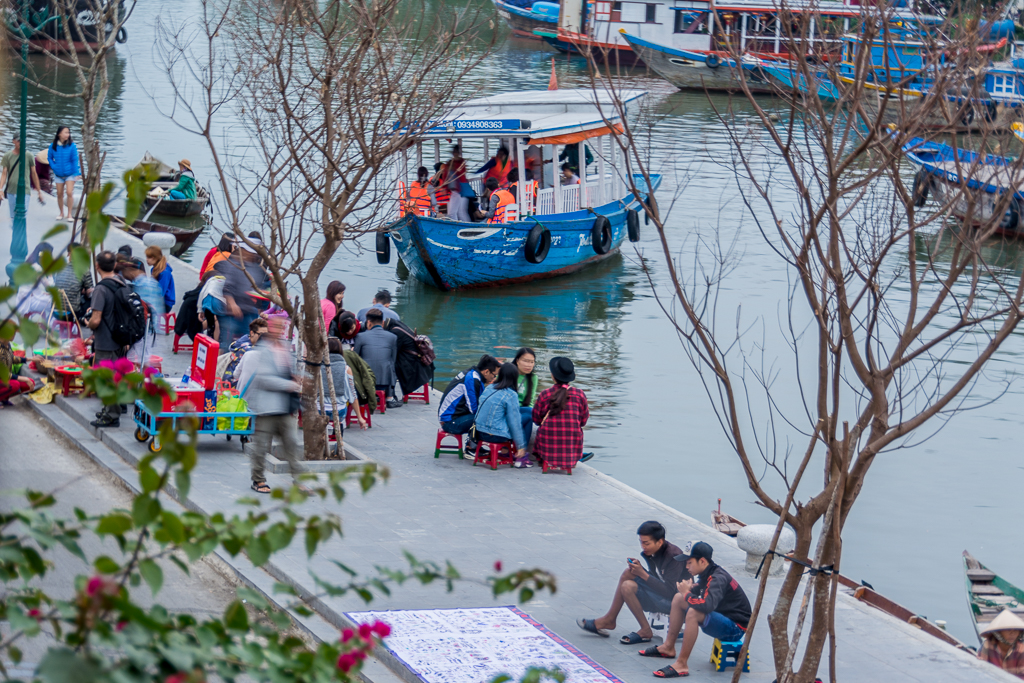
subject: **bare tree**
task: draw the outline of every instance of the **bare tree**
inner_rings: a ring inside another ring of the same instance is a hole
[[[476,45],[482,19],[477,14],[413,2],[336,0],[320,3],[261,1],[236,5],[207,1],[193,24],[161,28],[161,52],[169,56],[166,67],[176,95],[172,117],[183,128],[206,139],[212,152],[223,199],[218,206],[224,221],[242,243],[255,248],[271,275],[271,299],[289,313],[305,346],[307,369],[318,380],[318,365],[327,358],[319,278],[342,244],[383,228],[383,221],[394,214],[398,198],[386,182],[400,154],[416,143],[423,131],[458,101],[463,82],[489,53],[489,44]],[[323,416],[309,399],[304,407],[305,457],[320,458],[325,450]],[[228,110],[244,122],[244,130],[225,136],[220,126]],[[252,229],[262,235],[261,243],[247,237]]]
[[[759,319],[761,329],[780,328],[790,351],[798,391],[789,394],[776,386],[780,370],[761,344],[744,344],[744,332],[754,325],[718,310],[720,288],[743,270],[727,234],[699,242],[688,262],[673,249],[664,212],[655,199],[643,199],[658,161],[640,141],[650,135],[643,122],[627,121],[617,140],[628,161],[624,175],[655,226],[671,286],[671,298],[654,291],[702,381],[726,437],[759,504],[780,517],[776,533],[787,523],[796,533],[796,548],[768,621],[779,683],[813,682],[828,644],[831,680],[835,681],[835,604],[845,524],[877,458],[928,439],[956,412],[985,403],[970,392],[988,362],[1020,322],[1024,279],[991,261],[984,245],[998,232],[1019,230],[1020,205],[1011,192],[985,192],[977,183],[1016,188],[1024,178],[1021,160],[994,165],[956,147],[935,168],[913,175],[903,146],[926,150],[926,140],[946,132],[968,133],[963,144],[969,149],[998,148],[1005,112],[984,105],[978,75],[990,52],[976,22],[943,21],[915,37],[925,58],[922,74],[871,65],[868,51],[851,45],[843,68],[836,57],[847,40],[808,42],[812,24],[818,37],[828,35],[830,20],[811,7],[797,13],[781,3],[777,11],[790,61],[776,64],[775,74],[742,68],[736,30],[715,47],[730,54],[737,91],[744,95],[742,116],[731,108],[718,113],[731,143],[731,157],[719,161],[734,168],[736,186],[749,218],[787,272],[791,283],[784,316],[776,322]],[[863,6],[855,28],[861,42],[898,52],[905,36],[892,9]],[[754,79],[761,88],[767,79],[785,104],[785,115],[753,95]],[[594,87],[616,90],[620,82],[591,61]],[[816,459],[826,473],[821,488],[804,474]],[[765,592],[766,571],[759,589],[746,648]]]

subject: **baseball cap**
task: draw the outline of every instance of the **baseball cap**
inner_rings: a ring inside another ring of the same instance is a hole
[[[703,559],[710,561],[712,560],[713,549],[708,543],[701,541],[689,541],[683,549],[683,554],[677,555],[674,559],[678,561],[685,562],[692,558],[696,560]]]

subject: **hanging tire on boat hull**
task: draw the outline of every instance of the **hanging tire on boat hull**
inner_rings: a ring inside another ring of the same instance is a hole
[[[711,53],[706,56],[706,66],[709,68],[714,69],[718,68],[721,64],[721,59],[715,54]]]
[[[376,235],[376,248],[377,260],[379,264],[387,264],[390,262],[391,252],[391,242],[387,232],[378,232]]]
[[[640,230],[638,212],[633,209],[628,209],[626,212],[626,220],[629,240],[634,243],[639,241],[640,237]]]
[[[1001,230],[1016,232],[1020,229],[1021,202],[1019,198],[1013,197],[1010,202],[1009,206],[999,226]]]
[[[546,258],[551,244],[551,236],[549,231],[539,224],[535,224],[530,231],[527,237],[525,245],[525,257],[528,262],[532,264],[539,264]]]
[[[913,203],[916,208],[920,208],[924,206],[927,200],[933,181],[930,174],[922,167],[915,176],[912,188],[912,193]]]
[[[591,232],[591,239],[594,250],[597,254],[602,255],[606,254],[611,248],[613,239],[610,222],[606,216],[601,215],[597,215],[594,222]]]

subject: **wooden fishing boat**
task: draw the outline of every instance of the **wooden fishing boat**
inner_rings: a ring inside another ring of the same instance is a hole
[[[415,166],[425,162],[422,141],[399,155],[395,180],[394,220],[377,234],[377,261],[388,263],[392,243],[409,271],[417,278],[442,290],[505,285],[564,275],[613,256],[627,237],[633,242],[639,240],[641,204],[616,168],[621,153],[612,139],[610,126],[620,126],[609,94],[586,89],[514,92],[469,101],[458,106],[420,136],[425,141],[433,141],[436,161],[440,161],[440,140],[483,140],[484,158],[489,158],[488,143],[504,143],[518,169],[530,168],[525,160],[534,161],[538,179],[525,182],[525,188],[505,210],[505,221],[495,223],[463,221],[405,208],[405,188],[415,180]],[[559,148],[564,145],[584,162],[577,184],[561,185],[561,175],[550,171],[558,165]],[[630,89],[617,94],[629,112],[635,111],[646,92]],[[465,192],[484,197],[482,177],[467,178]],[[662,177],[652,173],[649,193],[657,189]],[[637,186],[644,188],[643,178],[635,177]],[[409,164],[412,153],[419,163]],[[584,160],[592,152],[590,164]]]
[[[848,589],[856,599],[870,605],[939,639],[959,649],[968,650],[968,646],[958,639],[926,618],[919,615],[875,591],[871,585],[864,582],[858,582],[837,573],[837,581],[844,587]],[[713,525],[715,529],[730,536],[736,536],[745,523],[730,515],[721,512],[721,499],[719,499],[718,511],[712,510]]]
[[[497,12],[506,22],[515,36],[535,40],[543,40],[533,32],[538,29],[553,29],[558,22],[559,5],[555,2],[547,2],[540,0],[531,3],[525,7],[501,0],[492,0]]]
[[[161,199],[147,195],[144,204],[144,212],[156,206],[154,213],[171,216],[182,217],[198,215],[204,211],[210,200],[210,195],[206,188],[196,181],[196,199],[173,199],[169,197]],[[179,182],[180,173],[176,170],[153,156],[147,151],[144,156],[137,165],[155,169],[159,175],[158,179],[152,184],[151,188],[161,188],[167,190],[174,188]]]
[[[111,226],[141,239],[146,233],[153,232],[168,233],[174,235],[176,242],[170,251],[171,255],[178,257],[182,255],[198,238],[204,232],[206,225],[204,221],[198,228],[187,228],[139,220],[130,225],[126,224],[122,217],[111,216]]]
[[[1024,617],[1024,591],[1005,580],[986,567],[965,550],[963,557],[968,603],[970,608],[972,620],[981,640],[980,631],[1005,609],[1010,609],[1016,615]]]

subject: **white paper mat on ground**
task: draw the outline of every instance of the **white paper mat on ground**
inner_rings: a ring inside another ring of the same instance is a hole
[[[620,679],[599,665],[562,638],[517,608],[508,607],[350,612],[346,615],[356,623],[383,621],[391,626],[391,635],[384,641],[388,651],[425,683],[485,683],[503,672],[517,681],[529,667],[557,668],[566,674],[566,683],[623,683]]]

